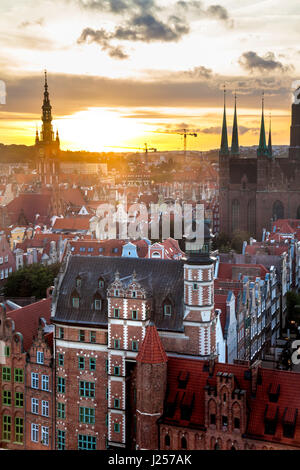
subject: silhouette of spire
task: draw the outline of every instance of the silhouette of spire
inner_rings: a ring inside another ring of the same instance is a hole
[[[42,113],[43,129],[42,133],[44,142],[45,141],[49,141],[50,143],[53,139],[52,120],[52,116],[51,112],[52,108],[50,102],[47,79],[47,72],[45,69],[44,73],[45,75],[44,92],[44,96],[42,108]]]
[[[265,127],[264,118],[264,92],[262,95],[262,111],[261,124],[260,135],[259,146],[257,150],[257,156],[263,156],[268,155],[268,151],[266,143]]]
[[[236,99],[237,97],[235,92],[235,100],[234,117],[232,135],[232,136],[231,155],[238,155],[239,153],[239,148],[238,129],[237,118]]]
[[[268,153],[269,157],[273,157],[272,144],[271,127],[271,112],[270,115],[270,119],[269,128],[269,132],[268,149]]]
[[[221,141],[220,154],[223,155],[229,155],[228,138],[227,130],[226,111],[226,88],[224,84],[224,109],[223,116],[222,135]]]
[[[38,143],[39,142],[39,138],[38,127],[36,123],[36,132],[35,143]]]

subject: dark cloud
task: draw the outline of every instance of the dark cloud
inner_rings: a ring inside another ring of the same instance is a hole
[[[269,52],[263,56],[259,56],[256,52],[252,51],[244,52],[239,59],[239,64],[246,70],[251,72],[258,71],[262,73],[275,71],[277,70],[283,72],[288,72],[294,69],[292,65],[284,65],[281,61],[276,60],[275,53]]]
[[[235,87],[238,92],[238,108],[256,109],[260,107],[262,89],[264,89],[266,107],[285,110],[289,109],[291,101],[291,86],[294,78],[283,77],[266,80],[254,78],[232,77],[215,77],[210,80],[198,79],[192,81],[183,79],[176,81],[156,79],[149,80],[119,79],[113,79],[84,75],[75,75],[53,74],[49,73],[48,78],[50,96],[53,108],[53,114],[57,116],[68,115],[92,107],[108,107],[113,108],[130,107],[134,109],[152,107],[215,108],[222,107],[223,95],[222,86],[225,81],[234,91]],[[7,97],[7,104],[0,107],[2,112],[34,113],[39,118],[42,103],[43,85],[43,73],[39,75],[12,78],[9,74],[1,78],[6,81]],[[228,94],[227,104],[229,108],[233,106],[234,99]],[[183,120],[187,119],[183,115]]]
[[[214,127],[204,128],[199,131],[200,132],[204,134],[206,134],[219,135],[221,132],[221,126],[216,126]],[[238,126],[238,131],[240,135],[243,135],[249,132],[255,134],[257,134],[259,130],[259,128],[253,128],[242,126]],[[232,127],[229,126],[228,129],[228,130],[229,135],[232,131]]]
[[[166,42],[176,42],[186,35],[190,32],[190,23],[186,16],[182,11],[193,12],[193,18],[196,11],[198,17],[216,18],[222,21],[229,21],[229,16],[227,10],[220,5],[212,5],[205,9],[200,1],[192,1],[186,2],[182,0],[168,7],[163,8],[153,0],[129,0],[126,2],[122,0],[78,0],[83,7],[103,11],[107,11],[118,14],[122,14],[122,23],[117,25],[112,33],[103,29],[99,29],[85,28],[78,40],[78,43],[91,42],[98,43],[104,51],[108,51],[110,56],[123,59],[128,57],[120,44],[117,48],[120,53],[113,54],[116,47],[111,45],[111,41],[120,41],[143,42],[148,43],[157,41]]]
[[[188,71],[185,71],[182,73],[194,79],[197,78],[202,78],[209,79],[213,76],[213,72],[212,69],[207,68],[204,66],[199,66],[195,67],[193,69]]]

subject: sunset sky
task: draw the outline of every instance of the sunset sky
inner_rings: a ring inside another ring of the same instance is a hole
[[[222,0],[76,0],[0,0],[0,78],[6,85],[6,104],[0,104],[0,142],[33,145],[36,125],[40,126],[43,85],[43,69],[47,69],[54,128],[59,130],[62,149],[108,151],[110,146],[142,147],[145,143],[160,150],[183,148],[183,137],[169,133],[185,128],[198,132],[198,138],[188,138],[188,149],[201,150],[219,147],[223,105],[223,84],[227,87],[227,108],[229,130],[232,122],[233,93],[236,89],[238,100],[238,117],[241,145],[257,145],[260,120],[261,95],[264,89],[267,120],[272,112],[273,144],[289,144],[289,135],[292,82],[300,78],[300,13],[299,0]]]

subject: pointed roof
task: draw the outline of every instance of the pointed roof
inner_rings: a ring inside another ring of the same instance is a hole
[[[272,143],[271,128],[271,116],[270,114],[270,119],[269,132],[268,149],[268,153],[269,157],[273,157]]]
[[[226,89],[224,86],[224,109],[223,116],[222,135],[221,141],[220,154],[223,155],[229,155],[228,139],[227,130],[226,111]]]
[[[233,155],[237,155],[240,153],[239,150],[238,128],[237,119],[236,99],[236,92],[235,94],[235,100],[234,117],[232,133],[232,137],[231,154]]]
[[[260,156],[268,155],[268,149],[266,143],[265,127],[264,120],[264,94],[263,92],[262,101],[262,111],[261,124],[260,135],[259,146],[257,150],[257,155]]]
[[[156,328],[152,321],[147,328],[145,337],[135,361],[150,364],[159,364],[167,362],[167,357],[166,353],[162,344]]]

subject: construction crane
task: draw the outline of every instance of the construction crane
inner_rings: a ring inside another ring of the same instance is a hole
[[[125,149],[140,150],[144,150],[145,156],[145,163],[147,167],[148,165],[148,152],[153,151],[153,152],[157,152],[157,149],[155,148],[148,148],[148,144],[146,142],[144,145],[144,148],[139,147],[137,148],[132,147],[114,146],[104,146],[107,147],[114,148]]]
[[[197,137],[197,133],[193,132],[189,132],[187,129],[183,129],[182,131],[178,132],[164,132],[154,131],[158,133],[172,134],[176,135],[180,135],[184,137],[184,153],[185,163],[186,161],[187,140],[187,136],[190,136]]]

